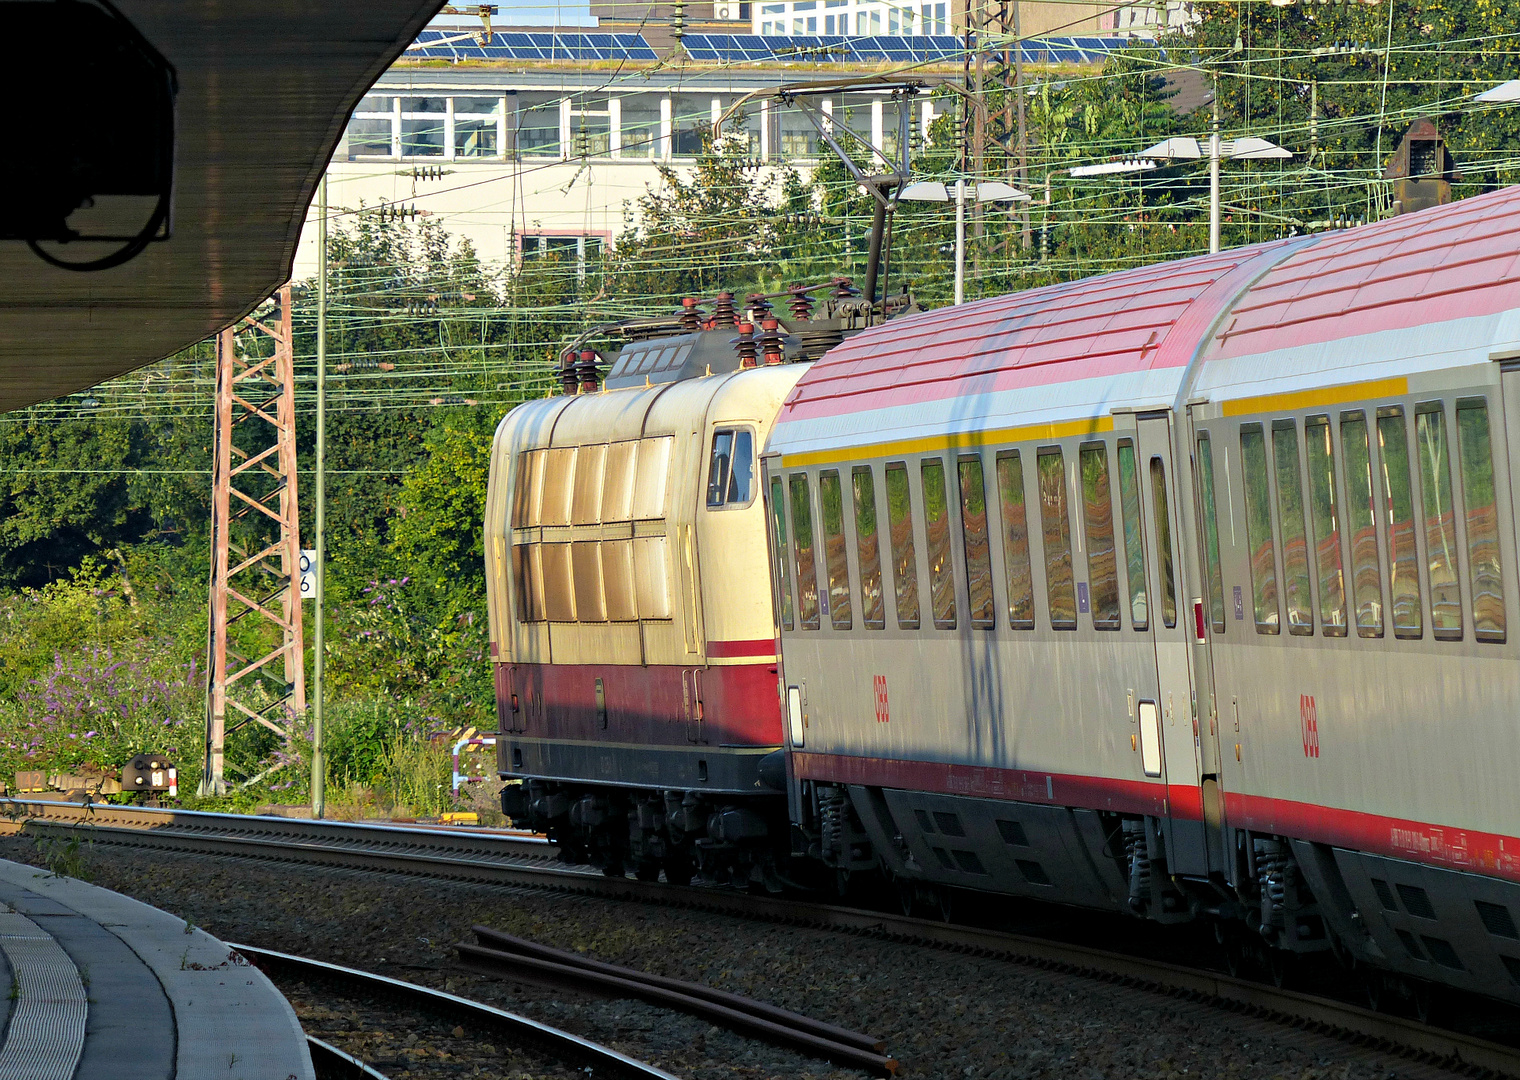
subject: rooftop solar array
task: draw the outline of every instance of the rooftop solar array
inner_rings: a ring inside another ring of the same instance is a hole
[[[876,36],[860,37],[687,34],[682,43],[693,60],[718,62],[761,61],[769,62],[906,63],[959,60],[965,53],[965,39],[955,36]],[[1031,63],[1096,63],[1134,43],[1131,38],[1075,37],[1026,38],[1022,43],[1024,61]]]
[[[958,36],[869,36],[865,37],[687,34],[682,42],[692,60],[711,62],[794,62],[864,64],[956,61],[965,53],[965,41]],[[406,57],[458,61],[589,61],[602,60],[657,61],[657,53],[638,33],[528,33],[494,32],[483,46],[470,31],[424,30]],[[1114,37],[1048,37],[1023,40],[1023,60],[1030,63],[1095,63],[1133,43],[1133,39]]]
[[[416,45],[405,53],[405,57],[457,61],[499,61],[503,60],[578,61],[612,60],[655,61],[658,56],[639,34],[581,33],[529,33],[493,32],[485,45],[480,44],[474,34],[467,31],[424,30],[417,38]]]

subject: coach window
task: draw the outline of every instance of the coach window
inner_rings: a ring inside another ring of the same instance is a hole
[[[820,629],[820,611],[809,484],[806,473],[794,473],[789,476],[790,503],[789,507],[795,562],[799,627],[803,630]]]
[[[1046,566],[1047,586],[1052,629],[1071,630],[1076,628],[1076,605],[1063,453],[1060,446],[1037,451],[1037,476],[1042,522],[1042,535]]]
[[[973,628],[990,629],[996,625],[989,541],[989,529],[982,460],[980,454],[961,455],[956,465],[960,498],[963,547],[967,577],[969,617]]]
[[[863,623],[866,628],[881,629],[885,627],[885,617],[880,550],[880,539],[877,524],[877,507],[874,489],[874,474],[871,466],[856,466],[852,472],[855,524],[860,581],[860,595]]]
[[[1459,640],[1462,636],[1462,607],[1456,555],[1458,545],[1449,449],[1443,404],[1439,402],[1419,404],[1416,409],[1416,447],[1423,499],[1428,576],[1430,587],[1433,636],[1442,640]]]
[[[753,498],[755,469],[753,432],[748,428],[718,429],[714,434],[709,469],[706,504],[708,508],[732,507],[739,508],[749,505]]]
[[[1423,626],[1418,569],[1418,559],[1406,420],[1401,406],[1378,409],[1377,424],[1383,505],[1388,508],[1387,539],[1390,603],[1394,635],[1399,638],[1416,639],[1422,636]]]
[[[1334,454],[1328,416],[1309,417],[1305,423],[1309,513],[1313,528],[1312,536],[1315,572],[1319,588],[1320,629],[1325,636],[1342,637],[1347,633],[1344,580],[1343,575]]]
[[[940,458],[924,459],[921,464],[922,490],[926,522],[926,538],[934,627],[941,629],[954,629],[956,625],[956,601],[952,559],[948,501],[943,462]]]
[[[1271,495],[1263,433],[1260,424],[1241,428],[1241,455],[1246,514],[1246,527],[1252,583],[1254,617],[1257,632],[1263,634],[1280,634],[1280,616],[1278,604],[1271,516]]]
[[[1200,481],[1200,498],[1202,506],[1204,551],[1209,595],[1211,624],[1214,634],[1223,634],[1226,630],[1226,615],[1220,558],[1214,469],[1212,461],[1211,440],[1206,432],[1198,438],[1198,469]]]
[[[1505,642],[1506,623],[1497,522],[1497,509],[1486,400],[1482,397],[1458,400],[1456,408],[1459,462],[1463,491],[1475,634],[1480,642]]]
[[[1118,630],[1121,626],[1118,574],[1114,536],[1113,512],[1106,443],[1084,444],[1079,451],[1083,502],[1083,515],[1087,545],[1088,574],[1091,593],[1091,611],[1094,629]]]
[[[793,631],[793,601],[788,568],[789,564],[782,478],[772,477],[770,481],[770,497],[772,520],[771,534],[773,539],[772,550],[774,565],[774,578],[778,592],[777,605],[783,630]]]
[[[1176,576],[1173,545],[1170,533],[1169,501],[1167,495],[1165,467],[1160,456],[1152,456],[1150,463],[1150,470],[1157,536],[1156,540],[1160,563],[1160,594],[1163,623],[1168,628],[1175,628],[1177,620],[1176,587]]]
[[[1381,576],[1374,509],[1375,500],[1367,424],[1363,412],[1358,411],[1341,414],[1341,439],[1346,475],[1346,523],[1350,535],[1352,607],[1359,637],[1366,638],[1383,637],[1384,629]]]
[[[839,474],[835,469],[819,474],[819,496],[825,548],[825,561],[828,584],[828,607],[834,629],[847,630],[852,627],[852,618],[847,543],[843,528],[842,490]]]
[[[1005,451],[998,454],[996,460],[996,475],[1001,509],[1005,572],[1011,629],[1034,629],[1034,610],[1031,563],[1026,510],[1024,480],[1021,458],[1017,451]]]
[[[1298,636],[1313,635],[1312,595],[1309,580],[1307,543],[1296,422],[1291,420],[1273,422],[1273,453],[1280,520],[1283,568],[1283,590],[1289,633]]]
[[[906,465],[902,463],[887,464],[885,472],[889,514],[890,543],[893,564],[898,626],[903,629],[918,629],[920,621],[920,614],[909,482]]]
[[[1117,443],[1118,473],[1125,545],[1126,574],[1129,590],[1132,627],[1137,630],[1148,630],[1148,601],[1137,467],[1134,447],[1132,439],[1124,438]]]

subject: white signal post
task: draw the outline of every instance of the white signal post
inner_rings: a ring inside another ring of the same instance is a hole
[[[1182,161],[1203,159],[1206,152],[1209,162],[1209,251],[1217,254],[1221,245],[1220,164],[1222,160],[1281,160],[1293,158],[1291,152],[1262,138],[1246,137],[1231,140],[1220,138],[1218,104],[1216,98],[1210,134],[1206,146],[1192,137],[1171,137],[1145,150],[1134,160],[1075,167],[1068,172],[1073,178],[1146,171],[1159,167],[1158,161]]]
[[[968,196],[975,202],[982,203],[998,201],[1017,202],[1031,200],[1029,195],[1007,184],[988,181],[968,185],[964,177],[957,177],[954,186],[954,199],[956,210],[954,304],[958,306],[964,302],[965,226],[965,207]],[[933,202],[951,202],[950,188],[943,182],[924,181],[907,185],[898,195],[899,200]]]

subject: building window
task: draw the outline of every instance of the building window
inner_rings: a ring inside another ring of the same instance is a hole
[[[560,96],[554,93],[516,93],[517,104],[516,127],[516,147],[519,155],[534,157],[559,157],[561,153],[560,126]]]
[[[445,98],[425,97],[407,97],[401,99],[401,153],[403,157],[442,157],[445,153],[446,140],[447,103]]]
[[[348,128],[347,143],[349,160],[376,157],[393,157],[396,151],[393,142],[395,119],[395,99],[388,96],[371,95],[363,99],[356,110]]]
[[[606,99],[591,100],[577,100],[571,110],[571,150],[574,157],[599,157],[609,155],[611,150],[611,113]]]
[[[672,155],[679,157],[694,157],[702,152],[704,140],[712,128],[712,98],[707,96],[687,95],[673,95],[672,100]]]
[[[638,94],[620,98],[620,143],[619,156],[624,159],[635,158],[655,158],[660,156],[658,152],[661,121],[661,96],[654,94]]]
[[[452,99],[454,118],[454,156],[463,158],[496,157],[501,153],[498,140],[500,119],[502,111],[502,99],[498,97],[459,97]]]

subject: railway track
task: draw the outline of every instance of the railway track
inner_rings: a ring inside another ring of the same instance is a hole
[[[229,946],[267,974],[295,976],[306,982],[336,984],[365,996],[399,1000],[410,1009],[437,1014],[451,1021],[469,1020],[479,1027],[501,1031],[516,1042],[540,1048],[557,1058],[588,1067],[588,1071],[640,1080],[679,1080],[673,1074],[603,1045],[540,1022],[472,999],[370,972],[287,953],[229,942]],[[315,1065],[332,1075],[342,1075],[343,1067],[365,1069],[360,1075],[383,1078],[383,1074],[322,1041],[309,1036]]]
[[[91,843],[301,863],[545,889],[676,906],[792,925],[803,925],[985,957],[1139,987],[1294,1026],[1466,1075],[1520,1078],[1520,1049],[1335,1000],[1163,961],[1028,936],[821,903],[604,877],[598,871],[556,863],[552,844],[515,837],[446,829],[403,828],[166,810],[13,802],[0,805],[0,833],[87,837]]]

